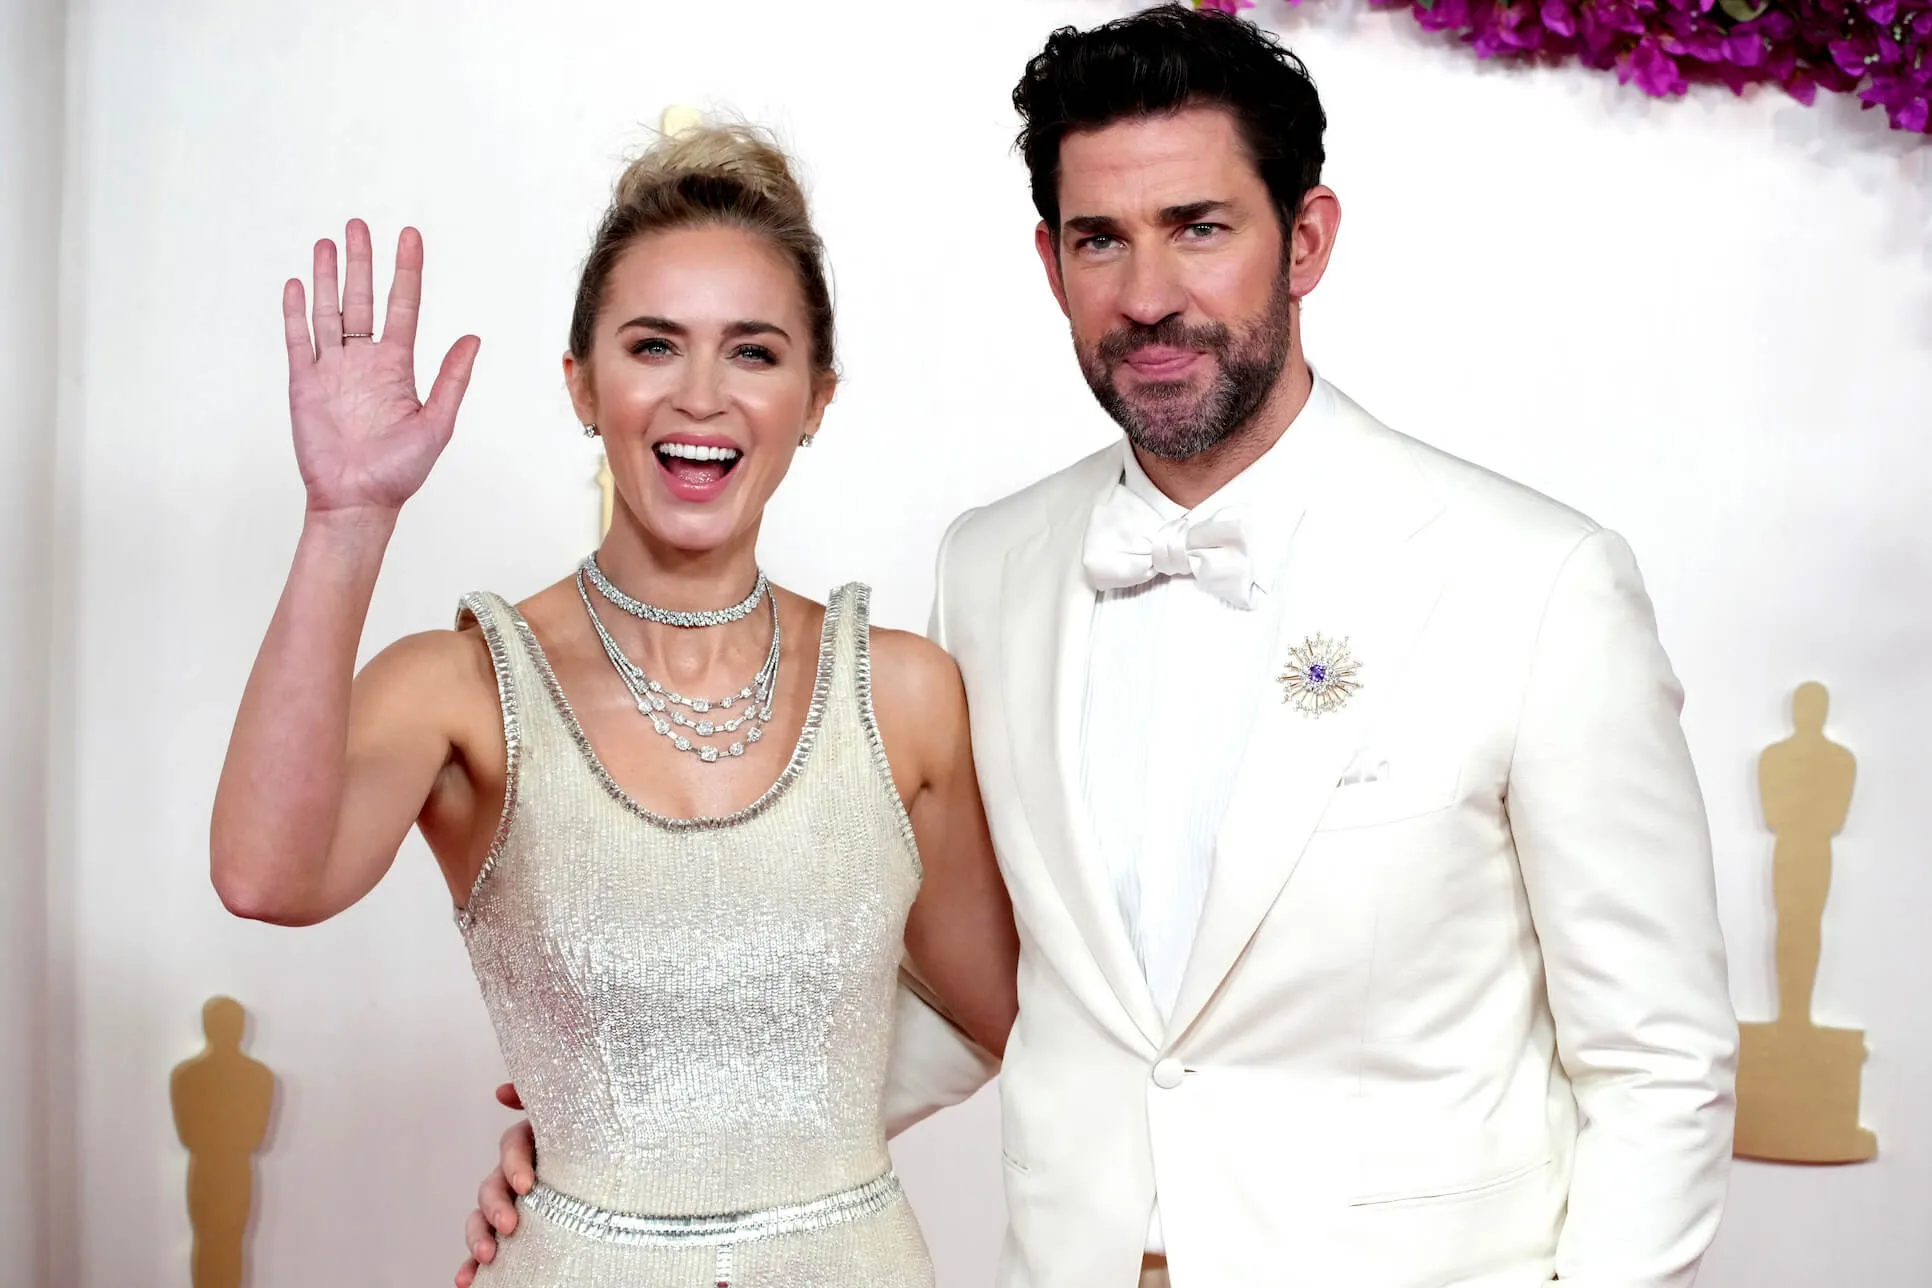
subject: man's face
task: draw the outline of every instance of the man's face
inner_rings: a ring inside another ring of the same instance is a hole
[[[1269,194],[1227,110],[1202,107],[1067,134],[1060,149],[1060,229],[1038,231],[1038,248],[1071,327],[1077,355],[1094,395],[1141,451],[1170,460],[1194,456],[1218,444],[1246,423],[1273,388],[1291,349],[1294,294],[1282,229]]]

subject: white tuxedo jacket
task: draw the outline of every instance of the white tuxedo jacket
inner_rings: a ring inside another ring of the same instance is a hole
[[[999,1277],[1004,1288],[1131,1288],[1157,1193],[1176,1288],[1425,1288],[1563,1283],[1596,1288],[1688,1285],[1718,1223],[1731,1151],[1735,1041],[1703,806],[1678,720],[1681,697],[1630,552],[1616,535],[1537,494],[1389,430],[1340,397],[1339,425],[1289,556],[1279,654],[1315,633],[1348,640],[1363,686],[1343,710],[1314,719],[1271,697],[1257,723],[1217,845],[1208,898],[1174,1015],[1161,1022],[1083,815],[1077,746],[1093,597],[1080,561],[1090,511],[1120,477],[1121,444],[955,522],[941,550],[934,626],[966,677],[980,785],[1021,933],[1020,1010],[1001,1080],[1009,1230]],[[967,1092],[984,1074],[908,1000],[893,1084],[895,1127]],[[1174,675],[1175,700],[1213,696],[1217,677]]]

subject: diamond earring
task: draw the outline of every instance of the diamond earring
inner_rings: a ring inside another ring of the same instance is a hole
[[[599,436],[599,431],[595,424],[586,423],[583,428],[584,435],[589,438],[595,438]]]
[[[804,447],[809,447],[813,444],[815,437],[814,433],[808,432],[801,435],[799,442],[799,446]]]

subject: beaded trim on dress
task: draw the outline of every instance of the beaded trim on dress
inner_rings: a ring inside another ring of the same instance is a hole
[[[615,801],[640,818],[670,830],[707,830],[734,826],[758,815],[783,795],[805,766],[816,743],[831,684],[835,659],[834,638],[840,611],[837,602],[827,605],[814,684],[808,710],[791,758],[775,782],[756,801],[728,815],[677,819],[655,813],[637,802],[609,774],[591,744],[558,681],[547,656],[520,614],[511,609],[513,623],[592,775]]]
[[[465,615],[475,619],[483,635],[492,660],[504,728],[506,751],[504,801],[490,849],[470,889],[463,905],[454,911],[459,931],[468,929],[470,909],[499,860],[508,840],[516,805],[519,782],[521,742],[518,700],[506,641],[495,623],[486,620],[486,614],[494,609],[515,618],[515,609],[497,595],[476,591],[463,597],[458,617],[459,626]]]
[[[567,1196],[538,1181],[524,1201],[551,1221],[586,1237],[613,1243],[661,1246],[734,1244],[824,1229],[879,1212],[902,1192],[896,1173],[889,1171],[869,1182],[813,1201],[751,1212],[711,1216],[659,1217],[609,1211]]]
[[[753,818],[780,798],[805,767],[816,744],[834,675],[838,626],[848,611],[853,619],[860,717],[876,766],[892,798],[896,820],[917,874],[923,875],[923,864],[910,818],[898,792],[880,732],[873,701],[870,635],[870,587],[856,582],[837,588],[827,600],[814,682],[805,720],[785,769],[758,799],[731,814],[680,819],[662,815],[641,805],[611,777],[585,733],[540,643],[519,611],[500,596],[485,592],[473,592],[462,599],[462,613],[474,617],[483,631],[496,675],[507,750],[504,804],[489,852],[455,918],[459,929],[468,929],[471,908],[497,865],[508,840],[515,811],[521,756],[519,696],[515,688],[503,622],[515,631],[593,777],[611,797],[637,817],[669,830],[707,830],[731,827]]]
[[[860,701],[860,714],[877,768],[896,807],[896,814],[902,836],[911,854],[915,873],[923,876],[923,864],[911,820],[898,791],[877,721],[873,700],[870,636],[870,587],[854,583],[834,593],[835,601],[850,593],[856,643],[857,688]]]

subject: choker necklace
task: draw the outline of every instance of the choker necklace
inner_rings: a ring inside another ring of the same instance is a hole
[[[763,738],[763,725],[773,717],[772,701],[780,662],[782,634],[779,624],[776,597],[771,596],[772,638],[766,661],[752,681],[734,694],[718,700],[692,699],[662,687],[629,658],[606,630],[589,597],[586,568],[574,579],[584,606],[609,660],[632,697],[639,713],[649,718],[656,732],[670,739],[677,750],[692,753],[705,763],[743,756],[747,747]],[[696,738],[730,737],[745,727],[744,737],[722,745],[692,741]],[[740,702],[746,705],[738,715],[730,714]],[[713,719],[713,707],[725,714]]]
[[[586,577],[605,599],[632,616],[662,625],[690,629],[732,624],[748,616],[768,592],[768,583],[761,569],[749,597],[726,609],[683,612],[662,609],[629,596],[609,581],[600,570],[594,553],[585,558],[580,567],[580,579]]]

